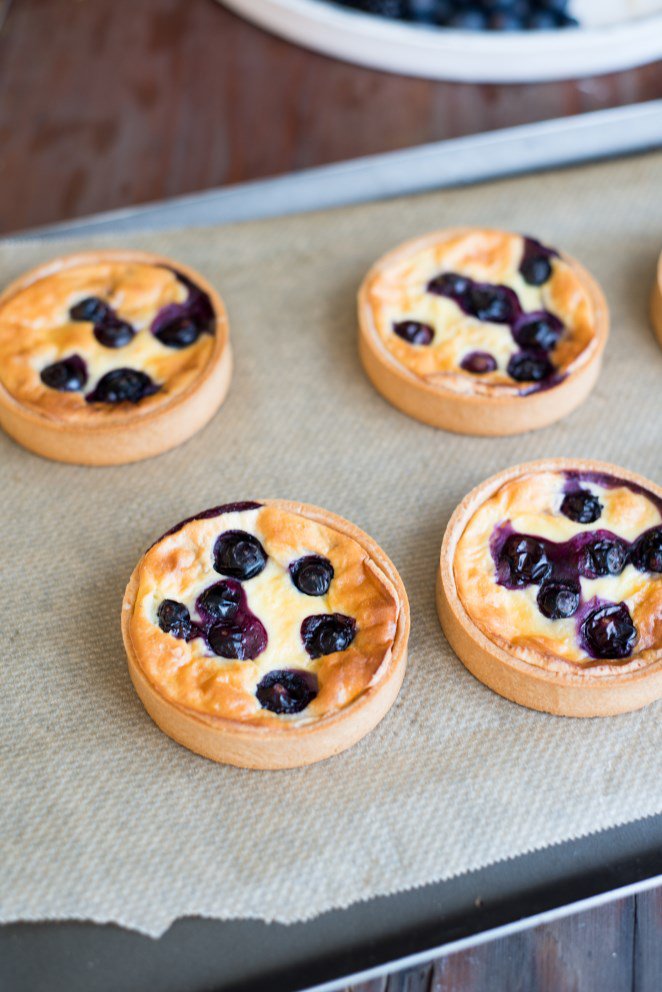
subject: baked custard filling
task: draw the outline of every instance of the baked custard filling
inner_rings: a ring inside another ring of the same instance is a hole
[[[534,471],[507,482],[475,511],[457,544],[453,569],[460,600],[472,620],[489,639],[523,661],[556,671],[589,670],[594,675],[634,671],[662,658],[662,499],[635,483],[602,473],[567,471]]]
[[[415,375],[429,382],[462,392],[524,394],[552,387],[563,380],[588,355],[595,340],[595,315],[592,297],[573,265],[554,250],[529,237],[503,232],[477,229],[462,231],[441,239],[430,238],[394,254],[377,267],[368,287],[368,299],[376,332],[393,357]]]
[[[247,503],[222,505],[184,522],[162,537],[143,557],[137,573],[137,590],[129,626],[131,645],[140,669],[161,695],[182,707],[211,717],[221,717],[257,724],[303,724],[347,707],[380,678],[390,660],[400,607],[396,591],[386,574],[357,541],[329,525],[274,504]]]
[[[182,391],[197,376],[211,355],[217,320],[209,296],[187,276],[164,264],[109,260],[64,266],[18,290],[0,306],[0,381],[15,399],[47,416],[86,421],[149,408]]]

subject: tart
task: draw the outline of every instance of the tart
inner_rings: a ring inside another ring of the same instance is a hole
[[[603,462],[555,459],[516,466],[483,482],[460,503],[450,521],[443,541],[437,587],[438,612],[448,642],[468,669],[491,689],[524,706],[560,715],[584,717],[610,715],[637,709],[662,696],[662,488],[631,472]]]
[[[92,465],[107,465],[135,461],[161,453],[185,441],[209,421],[224,400],[230,382],[232,362],[225,308],[217,292],[196,272],[167,258],[137,251],[107,249],[57,258],[21,276],[0,294],[0,426],[24,447],[54,460]]]
[[[148,549],[133,572],[123,601],[122,630],[132,681],[146,709],[161,730],[191,750],[219,762],[253,768],[285,768],[313,763],[348,748],[373,729],[394,703],[405,673],[410,612],[403,584],[392,563],[374,541],[354,525],[325,510],[283,499],[221,505],[180,523]]]
[[[543,427],[567,415],[585,399],[597,379],[608,332],[608,309],[601,289],[584,268],[573,259],[522,235],[487,229],[459,228],[439,231],[408,242],[381,258],[366,275],[359,292],[360,355],[367,375],[380,393],[401,411],[432,426],[464,434],[508,435]]]
[[[655,334],[662,347],[662,253],[659,258],[656,272],[656,276],[651,295],[651,318]]]

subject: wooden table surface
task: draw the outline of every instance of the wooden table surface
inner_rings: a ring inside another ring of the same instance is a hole
[[[347,65],[304,51],[252,27],[208,0],[0,0],[0,145],[3,163],[0,190],[0,231],[4,233],[95,212],[426,142],[662,97],[662,63],[611,76],[549,84],[510,86],[439,83],[392,76]],[[439,960],[435,965],[356,987],[356,992],[653,992],[662,990],[662,893],[658,890]]]

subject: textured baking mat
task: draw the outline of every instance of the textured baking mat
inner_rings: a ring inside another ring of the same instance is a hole
[[[228,400],[213,422],[188,444],[157,459],[121,468],[85,469],[42,461],[0,435],[3,537],[2,777],[0,835],[3,840],[1,921],[73,918],[115,922],[157,936],[178,916],[250,917],[293,922],[370,897],[411,888],[662,810],[662,707],[602,720],[574,721],[530,712],[499,698],[473,679],[450,651],[438,624],[434,603],[435,572],[443,530],[456,503],[480,479],[519,460],[558,455],[595,457],[614,461],[661,481],[662,357],[648,326],[647,299],[662,238],[662,154],[327,213],[221,228],[125,238],[124,244],[158,250],[197,267],[223,291],[230,313],[237,367]],[[142,551],[174,522],[212,504],[263,496],[290,497],[325,506],[357,523],[377,539],[400,569],[413,607],[409,670],[399,700],[379,727],[350,752],[307,769],[260,773],[219,766],[187,752],[160,733],[146,715],[129,682],[118,624],[125,583]],[[613,330],[601,379],[587,403],[566,420],[546,430],[507,439],[461,438],[415,423],[388,406],[365,380],[356,354],[355,291],[373,258],[406,237],[440,226],[464,223],[502,226],[528,232],[577,256],[602,280],[612,310]],[[0,247],[0,282],[58,252],[52,243]],[[66,251],[111,241],[66,242]]]

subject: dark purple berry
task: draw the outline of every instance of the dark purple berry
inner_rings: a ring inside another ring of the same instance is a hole
[[[87,372],[85,363],[79,355],[74,355],[54,363],[44,368],[40,374],[41,381],[48,387],[60,391],[79,391],[84,387],[87,381]]]
[[[589,524],[598,520],[602,512],[603,506],[598,497],[586,490],[579,490],[565,494],[561,507],[561,512],[572,521],[583,524]]]
[[[553,374],[554,367],[545,354],[523,351],[513,354],[509,361],[507,371],[511,378],[520,382],[540,382]]]
[[[488,29],[496,31],[519,31],[524,29],[525,25],[523,19],[517,14],[511,11],[505,10],[500,10],[490,15],[488,23]]]
[[[532,537],[513,534],[506,541],[502,550],[502,556],[509,566],[511,583],[516,587],[521,587],[531,584],[539,584],[547,577],[551,570],[551,565],[548,560],[544,544]]]
[[[487,26],[487,15],[480,9],[476,7],[472,7],[467,9],[459,10],[448,18],[446,19],[445,23],[448,27],[452,27],[458,29],[472,31],[478,31],[485,30]]]
[[[256,576],[266,567],[267,555],[259,540],[247,532],[238,530],[227,531],[219,536],[214,547],[214,567],[217,572],[240,580],[248,580]]]
[[[292,714],[302,712],[317,695],[317,679],[315,675],[306,671],[288,670],[274,670],[265,675],[258,685],[256,691],[256,696],[262,707],[276,713],[283,714]]]
[[[427,285],[427,291],[434,294],[457,299],[465,295],[468,291],[472,283],[470,279],[457,273],[447,272],[434,277]]]
[[[119,368],[106,373],[99,381],[95,389],[86,398],[88,402],[120,403],[124,402],[137,403],[144,398],[154,394],[159,388],[146,373],[130,368]]]
[[[322,556],[310,555],[301,558],[290,564],[289,569],[295,587],[304,594],[310,596],[321,596],[327,593],[334,575],[334,568],[330,561]]]
[[[557,13],[566,13],[570,0],[537,0],[538,7]]]
[[[189,611],[182,603],[169,599],[162,601],[158,608],[157,615],[160,629],[166,633],[169,633],[178,638],[186,639],[190,636],[192,628]]]
[[[554,30],[558,25],[557,17],[552,11],[539,10],[531,12],[526,21],[526,27],[530,30]],[[549,275],[541,279],[541,282],[533,282],[534,285],[538,285],[548,280]],[[549,274],[551,273],[551,266],[549,266]],[[548,260],[544,260],[549,264]],[[532,281],[527,279],[528,282]]]
[[[524,248],[519,270],[523,278],[528,284],[538,286],[547,282],[551,276],[552,272],[551,258],[556,257],[558,253],[532,238],[526,237],[524,241]],[[532,15],[527,20],[527,27],[531,27],[530,20]],[[541,15],[543,21],[546,16],[544,11]]]
[[[187,347],[195,343],[200,335],[200,329],[189,316],[180,316],[170,321],[154,333],[158,340],[164,345],[171,348],[182,349]]]
[[[242,622],[222,621],[212,626],[208,633],[208,642],[214,653],[224,658],[240,660],[253,660],[266,649],[268,638],[265,628],[257,618],[252,616],[243,618]]]
[[[231,579],[218,582],[206,589],[198,598],[196,605],[199,613],[213,620],[232,620],[236,615],[242,600],[242,590],[239,583]]]
[[[637,635],[628,607],[624,603],[603,606],[590,613],[582,626],[582,632],[590,655],[595,658],[606,659],[618,659],[627,657],[631,654]]]
[[[578,588],[562,582],[545,581],[540,588],[537,598],[537,602],[541,613],[546,617],[553,620],[569,618],[575,614],[579,606],[580,600],[580,593]]]
[[[603,538],[596,538],[585,545],[579,559],[578,565],[580,574],[586,578],[593,579],[610,575],[619,575],[625,567],[628,555],[625,543],[617,539]]]
[[[497,363],[494,357],[490,353],[477,351],[470,353],[464,357],[460,363],[461,368],[476,375],[483,375],[495,371],[497,367]]]
[[[356,9],[369,14],[374,14],[392,19],[399,19],[403,18],[405,11],[405,7],[404,0],[351,0],[351,6]]]
[[[134,330],[130,324],[115,317],[110,317],[95,325],[93,333],[98,342],[108,348],[119,348],[128,344],[132,341],[135,334]]]
[[[634,545],[632,556],[633,563],[638,570],[658,573],[662,573],[662,527],[656,527],[646,532],[638,538]]]
[[[512,323],[518,315],[519,305],[514,292],[507,287],[498,285],[474,284],[468,292],[467,305],[468,312],[479,320],[494,323]]]
[[[393,329],[395,334],[412,345],[428,345],[432,342],[434,335],[434,330],[430,325],[414,321],[409,320],[393,323]]]
[[[513,335],[517,343],[524,349],[549,351],[555,347],[563,331],[563,323],[551,313],[544,313],[526,314],[515,324]]]
[[[342,614],[335,613],[309,616],[305,618],[301,626],[301,635],[305,649],[309,655],[313,659],[347,649],[354,639],[356,632],[356,621],[352,618]]]
[[[113,313],[108,303],[97,297],[88,297],[75,304],[69,311],[70,318],[75,321],[81,321],[90,322],[95,324],[100,322]]]

